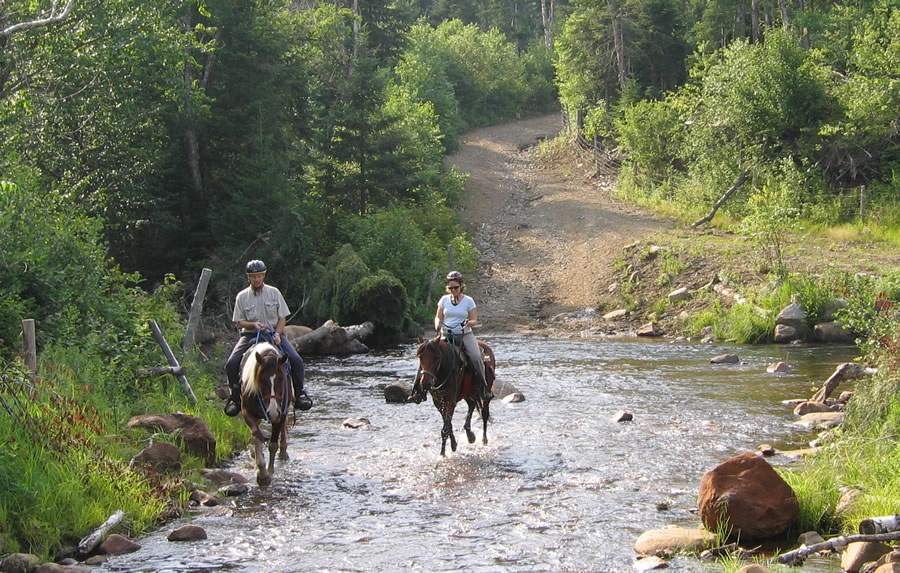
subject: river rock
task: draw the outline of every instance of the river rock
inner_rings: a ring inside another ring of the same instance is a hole
[[[800,403],[794,408],[793,412],[795,415],[802,416],[811,413],[832,412],[833,408],[825,403],[807,400]]]
[[[776,317],[775,321],[776,325],[785,325],[790,326],[799,332],[801,329],[806,319],[806,313],[802,306],[796,303],[791,303],[780,312]]]
[[[614,422],[622,422],[633,421],[633,414],[624,410],[620,410],[613,415],[612,420]]]
[[[825,542],[825,539],[816,531],[811,531],[802,533],[798,537],[798,543],[802,545],[810,546]]]
[[[852,331],[846,328],[842,324],[835,322],[825,322],[814,325],[813,334],[816,340],[828,343],[851,343],[855,342],[855,337]]]
[[[791,367],[786,363],[782,361],[780,361],[767,367],[767,373],[784,373],[790,371]]]
[[[134,461],[149,465],[159,471],[178,470],[181,468],[182,460],[180,450],[174,445],[168,442],[158,441],[145,448],[133,457]]]
[[[703,529],[691,529],[679,527],[669,527],[664,529],[650,530],[641,534],[635,543],[634,549],[636,553],[643,555],[654,555],[661,551],[670,551],[699,552],[713,544],[715,540],[715,535]]]
[[[875,561],[886,554],[891,552],[892,548],[886,544],[874,542],[855,542],[847,545],[844,549],[841,555],[841,569],[849,573],[858,573],[865,563]]]
[[[108,536],[99,547],[99,552],[106,555],[116,555],[134,552],[141,549],[140,545],[122,535],[113,533]]]
[[[602,318],[605,320],[610,321],[618,320],[627,316],[628,312],[626,309],[618,309],[605,313]]]
[[[770,569],[762,565],[755,563],[751,563],[743,566],[736,570],[735,573],[771,573]]]
[[[691,297],[690,291],[685,287],[681,287],[669,293],[667,297],[670,302],[675,302],[679,301],[686,300]]]
[[[202,527],[195,525],[188,524],[180,527],[174,530],[167,536],[167,540],[172,542],[191,541],[203,540],[208,538],[207,533]]]
[[[214,486],[222,486],[228,484],[245,484],[249,482],[248,478],[239,473],[221,469],[216,469],[208,468],[201,471],[204,478]]]
[[[890,562],[878,566],[872,573],[900,573],[900,563],[894,562]]]
[[[132,417],[126,425],[130,428],[142,428],[151,431],[158,431],[169,434],[177,432],[177,438],[187,452],[205,461],[207,465],[214,465],[216,460],[216,443],[215,438],[204,420],[198,417],[179,413],[174,414],[145,414]]]
[[[636,335],[640,337],[653,337],[660,336],[661,332],[655,322],[648,322],[636,330]]]
[[[515,393],[522,393],[512,383],[505,379],[495,378],[490,389],[495,397],[500,399],[504,399],[509,395]]]
[[[844,412],[835,412],[812,412],[804,415],[795,423],[802,426],[819,429],[827,429],[838,426],[843,422],[844,416]]]
[[[367,429],[371,427],[369,419],[364,417],[354,417],[345,419],[342,423],[343,427],[354,429]]]
[[[34,554],[18,553],[14,553],[3,557],[0,561],[0,572],[5,573],[25,573],[31,571],[40,564],[40,557]]]
[[[98,566],[103,564],[107,562],[108,558],[104,555],[98,555],[100,554],[91,556],[84,560],[84,564],[88,566]]]
[[[404,384],[397,382],[390,384],[384,388],[384,395],[386,403],[406,403],[411,393],[411,389]]]
[[[503,397],[502,401],[506,403],[519,403],[525,401],[525,397],[522,393],[518,392],[512,392]]]
[[[702,477],[698,499],[701,518],[705,527],[711,531],[731,531],[731,536],[740,536],[741,540],[750,539],[766,539],[783,533],[799,511],[799,502],[791,488],[769,463],[754,453],[746,452],[719,464]]]
[[[826,301],[822,308],[820,313],[821,319],[825,322],[833,322],[835,319],[838,312],[849,307],[849,303],[846,299],[834,298]]]
[[[776,325],[774,331],[774,342],[779,343],[788,343],[799,339],[800,337],[798,330],[792,326],[788,325]]]
[[[669,566],[668,562],[656,556],[642,556],[637,559],[633,566],[634,570],[640,572],[668,568]]]
[[[44,563],[33,569],[30,573],[90,573],[91,569],[90,568],[73,565],[63,565],[55,563]]]
[[[221,505],[225,503],[223,499],[202,490],[193,490],[190,495],[190,501],[195,503],[200,506],[211,507]]]
[[[711,360],[710,358],[710,363],[717,364],[734,364],[740,362],[739,356],[736,354],[724,354],[713,357]]]
[[[218,494],[225,497],[236,497],[248,493],[251,489],[249,485],[245,483],[240,484],[230,484],[222,487],[218,490]]]

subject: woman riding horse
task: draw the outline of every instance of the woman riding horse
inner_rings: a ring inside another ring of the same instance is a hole
[[[441,333],[451,345],[461,345],[469,362],[475,374],[475,381],[483,401],[487,401],[493,398],[490,384],[486,381],[484,363],[479,344],[471,328],[478,323],[478,315],[477,306],[473,298],[465,294],[465,285],[462,274],[457,271],[451,271],[446,277],[447,284],[446,288],[447,292],[438,302],[436,314],[434,320],[435,330]]]

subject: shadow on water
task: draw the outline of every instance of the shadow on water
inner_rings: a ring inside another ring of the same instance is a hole
[[[481,446],[481,425],[473,422],[477,443],[468,444],[462,431],[465,408],[458,409],[453,425],[461,444],[455,454],[440,458],[440,416],[432,404],[402,405],[384,403],[383,386],[399,381],[410,385],[417,367],[413,345],[346,358],[309,359],[308,385],[318,405],[291,428],[290,461],[277,466],[274,485],[236,499],[233,506],[193,514],[190,521],[207,529],[209,540],[181,545],[164,539],[175,523],[139,539],[142,549],[134,554],[112,557],[103,571],[394,571],[407,568],[423,571],[631,571],[634,561],[633,542],[645,530],[673,525],[697,527],[696,498],[701,475],[723,460],[767,442],[781,449],[805,446],[812,435],[795,425],[791,409],[780,401],[810,395],[840,363],[855,357],[854,347],[770,346],[739,347],[626,339],[564,340],[518,335],[485,337],[497,354],[499,379],[512,383],[527,397],[523,403],[493,402],[488,446]],[[670,562],[670,571],[716,571],[715,567],[681,555]],[[741,355],[740,365],[710,365],[709,358],[729,351]],[[256,472],[246,452],[231,467],[253,480]],[[353,431],[341,425],[344,418],[365,416],[372,424]],[[782,359],[794,368],[787,374],[768,374],[765,367]],[[619,409],[632,412],[635,421],[617,424],[611,418]],[[809,562],[803,571],[832,571],[834,564]],[[774,464],[792,463],[775,457]]]

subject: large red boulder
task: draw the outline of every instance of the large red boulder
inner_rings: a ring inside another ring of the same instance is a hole
[[[712,532],[730,532],[732,537],[740,536],[742,541],[746,539],[763,539],[779,535],[785,531],[799,511],[799,503],[792,489],[765,460],[753,453],[748,452],[734,457],[716,466],[702,477],[699,494],[699,510],[704,526]]]

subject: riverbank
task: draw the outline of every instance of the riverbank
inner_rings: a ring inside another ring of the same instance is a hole
[[[480,252],[481,269],[475,276],[467,278],[467,291],[479,304],[479,316],[486,330],[504,332],[534,332],[557,336],[629,335],[650,321],[656,324],[659,335],[670,336],[689,334],[697,316],[718,304],[728,306],[734,301],[702,288],[717,281],[738,295],[751,298],[774,283],[759,246],[736,233],[707,223],[693,230],[688,222],[664,217],[614,197],[615,178],[597,173],[591,161],[574,153],[571,146],[545,144],[564,129],[559,113],[471,131],[462,137],[460,150],[447,160],[470,177],[458,211],[471,233]],[[900,267],[900,252],[889,245],[863,241],[846,232],[827,234],[784,235],[784,262],[788,271],[798,276],[819,277],[832,273],[873,274]],[[685,287],[692,296],[676,301],[669,300],[669,293]]]

